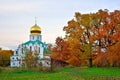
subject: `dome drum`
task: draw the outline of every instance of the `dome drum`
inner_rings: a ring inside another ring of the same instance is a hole
[[[31,31],[30,32],[30,33],[35,34],[40,34],[42,32],[38,30],[33,30]]]

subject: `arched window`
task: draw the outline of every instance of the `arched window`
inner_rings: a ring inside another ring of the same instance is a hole
[[[32,51],[32,46],[30,46],[30,51]]]
[[[16,60],[18,60],[18,57],[16,57]]]

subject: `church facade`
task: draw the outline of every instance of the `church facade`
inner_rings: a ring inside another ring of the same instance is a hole
[[[19,45],[17,49],[14,51],[14,55],[12,57],[11,55],[10,62],[10,66],[13,67],[18,67],[22,66],[23,62],[24,58],[25,60],[26,55],[28,52],[32,52],[33,54],[32,53],[33,57],[35,53],[39,53],[38,54],[39,61],[40,60],[44,59],[44,53],[47,48],[47,44],[43,42],[42,41],[41,29],[35,22],[35,25],[31,27],[30,32],[29,39],[30,40]],[[43,64],[47,66],[49,66],[50,63],[48,62],[45,63],[45,61],[42,61]]]

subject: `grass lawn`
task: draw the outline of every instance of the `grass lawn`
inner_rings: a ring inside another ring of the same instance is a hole
[[[24,71],[17,69],[11,68],[13,69],[9,68],[2,71],[4,72],[0,73],[0,80],[120,80],[120,68],[84,68],[74,67],[72,68],[64,68],[57,70],[56,70],[52,72],[36,72],[28,71]],[[6,71],[7,70],[9,71]]]

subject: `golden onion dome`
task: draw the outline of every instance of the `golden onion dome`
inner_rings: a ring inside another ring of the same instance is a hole
[[[35,25],[31,27],[30,32],[32,34],[41,34],[41,29],[36,23]]]

